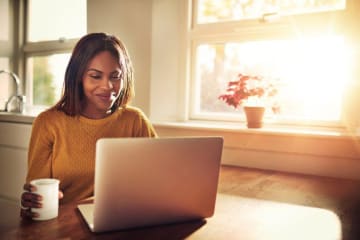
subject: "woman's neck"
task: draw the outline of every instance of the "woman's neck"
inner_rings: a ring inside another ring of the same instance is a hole
[[[84,109],[81,113],[81,115],[87,118],[92,119],[102,119],[108,117],[110,114],[111,116],[111,111],[109,110],[106,112],[93,111],[89,111]]]

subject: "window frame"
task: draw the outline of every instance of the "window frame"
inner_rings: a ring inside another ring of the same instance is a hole
[[[0,57],[5,57],[9,58],[9,70],[15,72],[19,72],[18,65],[18,60],[17,55],[19,55],[19,51],[21,42],[21,15],[19,10],[22,6],[19,0],[8,0],[9,20],[8,31],[8,40],[4,41],[0,40]]]
[[[20,0],[8,0],[8,27],[7,25],[8,31],[8,40],[0,40],[0,57],[8,59],[8,69],[5,69],[13,72],[20,76],[20,81],[22,78],[20,65],[21,61],[18,56],[21,56],[20,45],[21,47],[21,17],[20,10],[22,6]],[[5,96],[1,96],[3,100],[7,100],[15,91],[15,85],[12,81],[7,84],[3,85],[8,88],[5,90],[6,94]],[[25,82],[21,81],[20,84],[20,92],[22,93],[24,92],[23,87]]]
[[[190,49],[190,72],[189,77],[190,81],[189,108],[188,120],[235,122],[245,121],[245,116],[226,116],[223,114],[210,114],[199,113],[196,108],[199,106],[195,97],[199,88],[199,82],[196,81],[196,47],[202,44],[232,41],[238,42],[256,40],[291,38],[296,36],[297,32],[293,30],[293,24],[302,29],[307,29],[306,33],[312,33],[322,28],[324,19],[332,20],[336,18],[337,22],[334,29],[345,36],[346,41],[355,42],[359,35],[353,36],[349,29],[342,27],[351,24],[355,24],[356,18],[355,13],[360,4],[352,0],[347,1],[345,10],[339,10],[328,12],[311,13],[286,16],[282,16],[274,21],[265,21],[261,18],[252,20],[248,19],[241,21],[234,21],[204,24],[196,24],[198,0],[189,0],[189,6],[188,11],[190,22],[187,33],[188,39],[187,43]],[[306,125],[326,127],[344,128],[348,126],[348,121],[351,117],[345,109],[354,109],[350,100],[344,99],[342,106],[342,113],[339,121],[312,121],[280,120],[272,121],[265,118],[266,124],[277,125]],[[348,87],[353,86],[360,90],[359,82],[354,77]],[[359,58],[359,53],[354,57]]]
[[[24,23],[23,27],[24,31],[22,54],[22,64],[24,73],[23,76],[26,81],[25,86],[25,90],[27,101],[27,105],[35,107],[33,104],[33,87],[32,76],[31,72],[27,63],[29,58],[34,57],[48,56],[54,54],[71,53],[75,45],[81,38],[68,38],[70,39],[60,37],[59,39],[55,40],[45,41],[29,42],[27,38],[28,34],[29,26],[28,27],[29,21],[28,22],[29,14],[29,0],[23,0],[24,4],[23,13]]]
[[[16,24],[15,25],[14,11],[15,13],[14,3],[13,1],[7,0],[8,2],[8,20],[9,20],[7,28],[8,32],[8,39],[6,40],[0,40],[0,56],[3,57],[9,57],[9,60],[12,56],[13,50],[14,34],[16,30],[15,28]]]

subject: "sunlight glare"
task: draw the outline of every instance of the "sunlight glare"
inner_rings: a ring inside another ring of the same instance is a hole
[[[305,119],[319,119],[340,120],[342,100],[344,89],[348,79],[347,73],[349,64],[347,54],[347,50],[344,41],[341,37],[325,37],[321,38],[304,38],[296,41],[292,47],[293,51],[289,51],[285,48],[283,50],[298,57],[293,59],[292,65],[284,68],[285,71],[284,76],[288,82],[292,83],[289,92],[294,93],[293,98],[302,99],[302,107],[297,110],[302,110],[302,117]],[[283,57],[283,54],[278,55]],[[280,61],[279,59],[274,61]]]

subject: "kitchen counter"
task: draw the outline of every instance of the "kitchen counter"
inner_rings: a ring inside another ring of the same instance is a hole
[[[23,123],[28,124],[32,124],[37,115],[41,112],[45,110],[44,108],[35,108],[33,109],[24,111],[23,113],[9,112],[0,111],[0,122]]]
[[[33,121],[37,115],[33,114],[12,113],[2,112],[0,112],[0,122],[6,122],[21,123],[32,124]]]
[[[1,112],[0,115],[0,122],[8,122],[19,123],[23,123],[32,124],[32,123],[37,115],[31,115],[19,113],[11,113]]]

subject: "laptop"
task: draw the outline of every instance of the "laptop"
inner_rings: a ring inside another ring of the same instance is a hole
[[[92,232],[101,232],[119,230],[181,222],[212,217],[214,213],[219,174],[223,145],[223,139],[219,137],[181,137],[177,138],[103,138],[98,140],[96,144],[96,152],[94,198],[94,203],[88,204],[79,204],[78,208]]]

